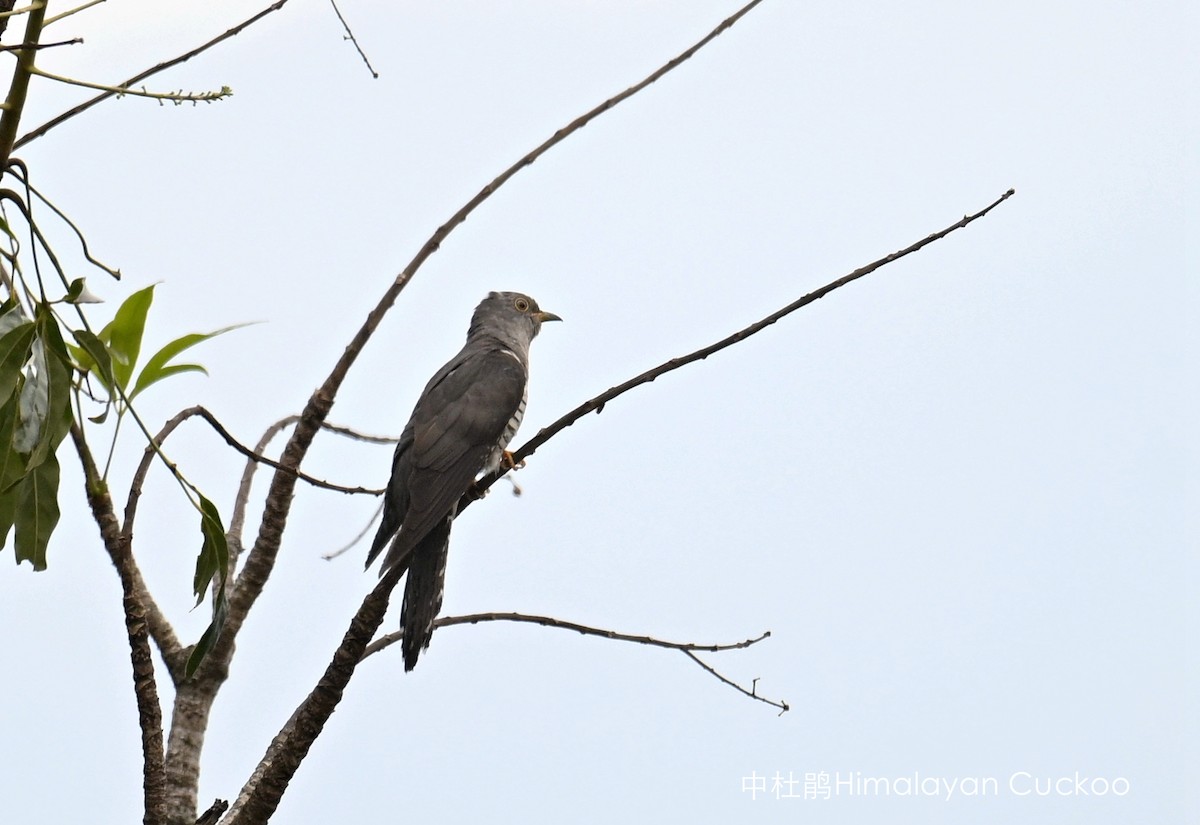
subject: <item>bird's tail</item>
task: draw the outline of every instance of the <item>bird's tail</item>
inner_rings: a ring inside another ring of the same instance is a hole
[[[441,608],[444,590],[444,581],[448,555],[448,543],[452,518],[448,516],[414,547],[409,556],[409,566],[401,615],[401,625],[403,633],[402,648],[406,672],[414,668],[421,651],[429,646],[433,630],[433,624]]]

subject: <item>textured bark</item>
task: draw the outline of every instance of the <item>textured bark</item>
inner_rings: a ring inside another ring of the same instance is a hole
[[[119,576],[123,594],[122,604],[131,654],[131,661],[143,752],[144,825],[158,825],[165,822],[165,780],[163,756],[163,739],[161,705],[158,696],[145,609],[137,593],[141,579],[135,564],[128,539],[122,532],[114,511],[111,497],[100,478],[81,430],[73,423],[71,433],[84,469],[87,499],[100,531],[102,541]]]
[[[198,683],[195,679],[177,686],[164,770],[166,781],[166,813],[168,825],[191,825],[197,818],[200,758],[212,706],[221,683],[210,679]]]
[[[391,593],[405,570],[398,566],[388,571],[361,605],[326,671],[312,692],[308,695],[274,739],[257,767],[243,788],[224,821],[225,825],[264,825],[274,813],[293,776],[342,698],[343,692],[386,613]]]

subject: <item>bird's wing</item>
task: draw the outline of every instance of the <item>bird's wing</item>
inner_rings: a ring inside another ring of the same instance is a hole
[[[400,559],[453,510],[456,503],[488,461],[523,398],[527,377],[526,367],[514,354],[499,348],[472,351],[468,346],[430,382],[415,407],[411,422],[413,442],[406,459],[411,466],[407,480],[408,504],[400,535],[389,554],[385,569]]]
[[[413,426],[411,420],[401,435],[394,454],[391,476],[384,497],[382,518],[364,566],[369,567],[382,549],[399,529],[407,513],[409,493],[407,483],[411,470],[411,450],[413,443]]]

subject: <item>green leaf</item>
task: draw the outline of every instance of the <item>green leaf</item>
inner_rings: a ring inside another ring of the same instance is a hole
[[[0,493],[8,492],[26,474],[25,465],[25,457],[16,450],[13,443],[17,422],[18,399],[14,396],[0,406]]]
[[[18,397],[18,422],[13,441],[13,446],[16,451],[26,456],[30,456],[41,441],[48,415],[49,405],[49,376],[45,352],[40,340],[35,340],[31,348],[31,365],[24,374],[24,382]]]
[[[226,585],[229,563],[228,547],[224,528],[217,508],[200,493],[201,521],[203,540],[201,552],[198,557],[194,582],[194,592],[197,597],[197,605],[202,601],[210,583],[216,581],[215,596],[212,620],[190,655],[185,671],[185,677],[190,677],[196,670],[218,640],[227,616],[228,608]]]
[[[18,487],[0,493],[0,549],[6,546],[9,533],[15,521],[18,501],[21,491]]]
[[[29,321],[15,296],[10,294],[0,305],[0,336],[6,334],[21,324]]]
[[[227,618],[228,610],[228,600],[226,596],[224,586],[218,592],[217,600],[214,605],[212,621],[203,633],[189,656],[185,669],[185,679],[191,678],[215,645],[220,636]]]
[[[59,465],[56,457],[52,452],[17,485],[18,495],[15,519],[15,550],[17,562],[29,560],[36,571],[46,569],[46,551],[50,537],[58,522],[60,514],[57,499],[59,483]]]
[[[6,402],[16,389],[21,372],[29,359],[31,346],[35,332],[35,326],[32,322],[26,321],[0,337],[0,403]]]
[[[131,294],[121,305],[114,318],[99,334],[99,338],[108,345],[113,362],[113,373],[118,385],[123,389],[127,387],[134,370],[140,350],[147,315],[153,300],[155,284]]]
[[[153,384],[180,372],[198,371],[208,373],[203,367],[195,364],[168,366],[169,362],[180,353],[197,344],[228,332],[247,326],[249,324],[237,324],[207,333],[194,333],[182,336],[165,345],[149,359],[137,379],[133,390],[130,395],[131,399]]]
[[[84,368],[93,373],[108,387],[113,385],[113,363],[108,349],[102,340],[96,335],[87,330],[73,330],[72,334],[82,349],[83,353],[92,364]],[[75,361],[83,367],[82,360],[77,354],[80,350],[73,347],[68,350],[75,355]]]
[[[16,424],[17,399],[13,397],[0,406],[0,550],[7,544],[8,535],[15,521],[18,502],[21,492],[17,483],[25,476],[24,459],[11,445]]]
[[[21,395],[21,426],[13,443],[23,453],[32,441],[32,451],[26,465],[31,470],[52,455],[69,430],[74,417],[70,406],[71,376],[69,356],[56,320],[49,311],[39,312],[36,321],[38,336],[32,349],[35,370],[32,375],[27,373],[25,386]],[[25,390],[30,389],[32,383],[33,387],[27,406]],[[38,418],[26,418],[28,413]]]
[[[202,601],[211,581],[217,576],[219,588],[223,588],[228,569],[228,548],[224,529],[217,508],[200,493],[201,523],[203,538],[202,548],[197,560],[194,582],[194,593],[197,597],[197,606]]]

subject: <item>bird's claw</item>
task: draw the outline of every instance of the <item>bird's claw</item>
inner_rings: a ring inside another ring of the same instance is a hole
[[[527,465],[524,459],[519,462],[515,461],[513,453],[503,450],[501,456],[500,466],[507,470],[518,470],[523,468]]]

